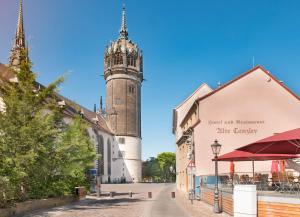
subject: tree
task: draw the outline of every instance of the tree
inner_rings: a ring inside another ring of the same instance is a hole
[[[35,81],[36,76],[31,70],[31,63],[26,61],[25,58],[20,58],[25,60],[21,62],[20,69],[16,72],[17,82],[5,82],[0,86],[1,97],[5,106],[0,114],[0,178],[5,181],[9,193],[14,195],[9,199],[23,200],[27,198],[37,198],[69,194],[74,185],[84,184],[85,180],[84,171],[96,156],[91,142],[86,131],[87,127],[78,115],[70,125],[66,125],[63,120],[62,109],[58,106],[55,91],[64,78],[61,78],[47,86],[41,88]],[[26,55],[27,51],[23,51],[21,55]],[[2,195],[8,195],[5,191]],[[2,200],[9,200],[7,197]]]
[[[143,163],[143,178],[149,179],[150,178],[155,181],[161,181],[161,174],[160,167],[156,158],[152,157],[151,157]]]
[[[176,157],[175,153],[171,152],[165,152],[158,154],[157,158],[158,162],[159,165],[161,170],[162,176],[165,182],[168,180],[173,181],[175,180],[175,173],[174,173],[171,171],[170,170],[171,166],[173,168],[175,168],[176,164]]]

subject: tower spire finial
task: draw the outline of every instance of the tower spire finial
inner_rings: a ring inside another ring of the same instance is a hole
[[[15,46],[24,47],[24,48],[26,47],[25,42],[24,26],[23,21],[23,0],[20,0],[20,6],[18,20],[15,39],[15,44],[14,44]]]
[[[27,47],[26,45],[24,29],[23,12],[23,0],[20,0],[19,12],[17,25],[16,32],[14,40],[13,47],[11,51],[10,62],[10,66],[16,67],[20,65],[21,64],[21,60],[23,57],[27,61],[29,60],[28,55]],[[25,56],[24,57],[24,53],[21,52],[25,52]]]
[[[126,11],[125,4],[123,4],[122,13],[121,29],[120,30],[120,38],[128,39],[128,35],[126,23]]]

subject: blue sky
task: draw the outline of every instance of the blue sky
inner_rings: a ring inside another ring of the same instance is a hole
[[[256,64],[261,64],[274,75],[281,80],[295,92],[300,95],[300,78],[299,74],[300,64],[300,1],[264,0],[208,0],[204,1],[196,0],[179,1],[161,0],[144,1],[138,0],[125,0],[127,11],[127,23],[129,31],[129,37],[139,45],[144,51],[144,72],[146,80],[143,84],[142,95],[142,116],[143,160],[162,151],[175,151],[174,138],[171,132],[172,124],[172,109],[178,104],[204,81],[215,89],[219,80],[223,83],[251,68],[254,55]],[[92,110],[94,102],[98,104],[100,95],[105,96],[105,84],[103,78],[103,55],[105,47],[110,41],[117,38],[120,26],[122,1],[102,0],[24,0],[24,8],[25,30],[30,49],[30,57],[34,64],[34,71],[38,73],[38,79],[42,84],[47,84],[67,72],[67,79],[61,88],[60,93]],[[7,63],[17,20],[18,0],[0,0],[0,62]]]

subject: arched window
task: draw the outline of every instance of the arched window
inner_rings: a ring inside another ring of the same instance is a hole
[[[107,68],[111,66],[110,63],[110,57],[106,57],[105,60],[105,67]]]
[[[143,59],[144,58],[140,57],[140,71],[143,72]]]
[[[132,54],[131,54],[127,56],[127,65],[135,67],[136,65],[136,59],[134,55]]]
[[[103,175],[104,173],[104,140],[102,135],[99,135],[98,131],[95,129],[94,128],[94,132],[96,135],[96,139],[97,143],[96,148],[97,153],[99,156],[96,163],[97,175]]]
[[[114,59],[114,65],[122,65],[123,63],[123,57],[121,53],[116,53]]]
[[[107,160],[108,158],[107,163],[107,171],[108,175],[111,175],[111,142],[109,138],[107,141]]]

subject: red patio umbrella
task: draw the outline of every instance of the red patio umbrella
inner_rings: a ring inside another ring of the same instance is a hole
[[[219,158],[218,156],[218,161],[258,161],[277,160],[290,159],[295,158],[299,158],[300,156],[299,156],[295,154],[256,154],[244,151],[236,150],[229,153],[222,155]]]
[[[286,161],[283,160],[279,161],[279,163],[281,172],[285,172],[286,166],[285,167],[285,162]]]
[[[278,161],[273,160],[272,162],[271,169],[271,173],[278,173],[279,171],[278,165]]]
[[[218,156],[218,161],[252,161],[252,167],[253,177],[254,175],[254,161],[258,161],[277,160],[282,160],[286,159],[299,158],[300,156],[299,156],[295,154],[256,154],[244,151],[236,150],[229,153],[222,155],[219,158]],[[278,169],[278,163],[277,165],[277,171]]]
[[[230,174],[232,174],[233,175],[235,170],[235,166],[233,162],[231,160],[230,165]]]
[[[276,134],[248,145],[238,148],[237,150],[249,152],[253,153],[266,154],[300,154],[300,128],[299,128],[292,130],[281,133]]]

